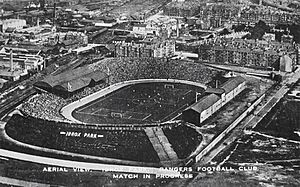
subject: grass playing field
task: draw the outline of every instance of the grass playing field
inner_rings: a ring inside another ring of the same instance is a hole
[[[203,88],[195,86],[178,83],[141,83],[133,85],[127,86],[120,89],[74,110],[72,114],[74,118],[80,121],[88,123],[105,124],[120,124],[124,123],[128,124],[133,123],[143,123],[164,122],[175,118],[188,106],[195,102],[196,92],[203,94],[204,90]],[[198,95],[198,99],[202,96]]]

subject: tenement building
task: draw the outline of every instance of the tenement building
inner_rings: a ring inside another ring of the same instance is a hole
[[[286,63],[293,66],[285,69],[293,69],[294,65],[298,63],[298,57],[297,48],[294,44],[290,43],[279,42],[273,41],[251,40],[242,39],[224,38],[219,38],[217,39],[208,41],[204,43],[200,44],[198,53],[200,61],[209,63],[235,65],[249,67],[268,69],[268,68],[273,69],[273,68],[278,69],[282,62],[283,62],[281,58],[290,59]]]
[[[201,25],[202,29],[216,28],[224,26],[225,24],[234,20],[241,15],[240,14],[241,7],[236,5],[230,4],[212,4],[205,6],[201,6],[199,12],[199,19],[203,21]]]
[[[300,19],[300,14],[296,13],[287,12],[278,10],[278,9],[267,7],[257,7],[255,8],[247,8],[242,10],[239,19],[236,20],[237,23],[250,24],[254,24],[261,20],[265,22],[270,25],[287,24],[292,24],[299,23]]]
[[[169,57],[174,55],[175,51],[175,42],[172,40],[164,40],[157,38],[145,38],[143,39],[137,39],[129,41],[128,39],[122,40],[124,41],[115,42],[115,53],[116,57],[159,57],[157,58],[164,57]]]
[[[186,1],[182,2],[176,1],[172,1],[174,2],[171,2],[164,7],[163,11],[165,15],[179,17],[191,17],[197,15],[199,12],[199,2],[195,1]]]

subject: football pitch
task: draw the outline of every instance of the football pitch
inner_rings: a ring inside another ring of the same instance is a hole
[[[89,103],[74,110],[72,114],[74,118],[85,123],[104,124],[119,124],[148,123],[164,122],[175,118],[188,106],[195,102],[196,97],[196,93],[200,93],[201,95],[198,94],[198,100],[203,95],[204,89],[196,86],[179,83],[139,83],[137,84],[131,85],[124,87],[105,96],[97,99]]]

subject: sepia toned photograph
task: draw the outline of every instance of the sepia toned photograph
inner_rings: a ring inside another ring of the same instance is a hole
[[[300,187],[300,0],[0,0],[0,186],[7,187],[276,187]]]

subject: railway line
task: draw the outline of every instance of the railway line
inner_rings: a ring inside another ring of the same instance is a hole
[[[10,112],[16,107],[21,104],[24,100],[37,93],[32,87],[25,89],[17,94],[16,94],[9,98],[5,100],[0,105],[0,118],[2,119]]]

